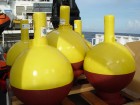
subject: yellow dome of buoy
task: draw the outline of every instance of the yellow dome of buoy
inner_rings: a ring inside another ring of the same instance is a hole
[[[10,82],[16,96],[22,101],[26,104],[31,105],[55,105],[61,102],[64,98],[69,92],[71,88],[73,79],[73,73],[72,68],[70,63],[62,53],[58,50],[57,49],[47,45],[46,30],[46,14],[44,13],[34,13],[33,17],[34,23],[34,39],[32,40],[28,49],[18,57],[12,67],[10,75]],[[30,99],[28,96],[29,94],[31,97]]]
[[[70,8],[69,6],[61,6],[60,9],[60,23],[58,29],[54,30],[49,33],[48,33],[47,37],[49,46],[50,45],[53,46],[63,53],[71,63],[74,69],[77,69],[77,71],[81,69],[82,67],[84,58],[86,53],[88,49],[87,45],[85,43],[83,38],[76,32],[72,30],[72,26],[69,24],[69,20]],[[80,74],[79,72],[78,75]]]
[[[28,20],[22,20],[20,21],[21,35],[21,40],[13,45],[9,50],[7,54],[6,62],[8,66],[12,66],[15,60],[20,54],[21,52],[28,48],[29,44],[29,31],[28,33],[29,27]]]
[[[85,70],[87,70],[87,71],[99,74],[114,75],[118,75],[131,73],[135,71],[135,62],[133,57],[126,47],[120,44],[115,41],[114,30],[114,16],[110,15],[106,15],[108,16],[105,16],[105,32],[104,42],[101,43],[95,46],[90,50],[86,56],[84,66]],[[95,67],[92,67],[93,66]]]

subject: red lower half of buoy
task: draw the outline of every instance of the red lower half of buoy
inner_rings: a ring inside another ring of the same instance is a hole
[[[74,73],[74,77],[76,78],[80,76],[80,75],[84,73],[83,66],[83,62],[85,61],[79,61],[81,62],[71,63]]]
[[[72,86],[72,83],[69,84],[61,87],[60,87],[52,89],[44,90],[24,90],[16,88],[12,86],[12,89],[15,95],[20,100],[25,104],[23,105],[59,105],[68,94]]]
[[[125,100],[120,94],[121,89],[125,88],[131,81],[132,80],[135,73],[136,72],[133,72],[128,74],[116,75],[109,75],[99,74],[93,73],[86,71],[84,72],[89,82],[92,84],[96,91],[97,95],[107,103],[110,105],[121,105],[126,102],[125,101]]]

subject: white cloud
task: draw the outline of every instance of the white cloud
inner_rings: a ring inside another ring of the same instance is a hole
[[[136,33],[140,33],[140,20],[134,19],[136,20],[129,20],[127,24],[127,29],[131,32]]]
[[[128,27],[131,28],[140,28],[140,20],[129,20],[128,23]]]

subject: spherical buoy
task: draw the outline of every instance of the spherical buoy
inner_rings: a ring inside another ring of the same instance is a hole
[[[6,63],[9,68],[10,69],[16,59],[20,54],[22,52],[29,47],[29,31],[28,33],[29,27],[28,20],[22,20],[20,21],[21,35],[21,40],[13,45],[9,50],[7,54],[6,61]]]
[[[34,13],[33,17],[34,23],[34,39],[30,42],[29,47],[29,49],[25,50],[16,60],[11,69],[10,76],[10,81],[12,89],[14,93],[24,104],[29,105],[59,105],[62,100],[67,96],[72,86],[73,76],[73,71],[70,63],[67,59],[60,51],[53,47],[47,45],[46,30],[46,15],[45,13],[37,12],[38,13]]]
[[[75,77],[76,77],[80,76],[83,72],[83,63],[85,55],[88,49],[87,45],[85,43],[83,38],[76,32],[72,30],[72,26],[69,23],[70,7],[68,6],[61,6],[60,9],[60,24],[58,28],[54,30],[49,33],[48,33],[47,37],[48,41],[48,44],[55,47],[64,54],[71,63],[73,68]]]
[[[85,74],[88,80],[95,88],[97,92],[97,95],[110,105],[121,105],[126,102],[125,101],[123,97],[121,97],[120,93],[119,93],[121,89],[125,88],[131,81],[133,78],[135,71],[135,62],[133,57],[129,51],[124,46],[120,44],[115,41],[114,32],[114,16],[112,15],[106,15],[105,18],[104,23],[105,21],[105,37],[104,42],[101,43],[93,47],[87,54],[84,61],[84,66]]]

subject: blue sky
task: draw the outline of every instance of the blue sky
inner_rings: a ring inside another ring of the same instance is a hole
[[[75,0],[80,11],[80,14],[83,25],[83,31],[98,32],[104,32],[104,16],[110,14],[114,15],[115,17],[115,32],[122,33],[136,33],[140,34],[140,0]]]

